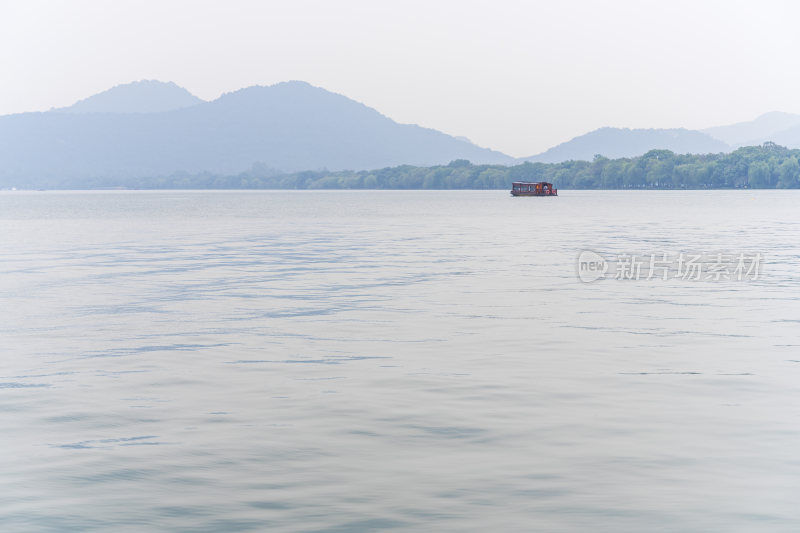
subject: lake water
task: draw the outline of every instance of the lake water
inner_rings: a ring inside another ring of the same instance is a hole
[[[200,192],[6,192],[0,193],[0,531],[542,531],[797,532],[800,527],[800,197],[799,191],[605,192],[561,191],[559,198],[511,198],[506,191]],[[759,276],[742,279],[621,279],[579,280],[577,257],[586,249],[605,257],[653,253],[761,254]]]

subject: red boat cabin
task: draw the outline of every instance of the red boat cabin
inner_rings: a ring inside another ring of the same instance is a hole
[[[512,184],[511,195],[516,196],[557,196],[557,189],[553,188],[553,184],[546,182],[513,182]]]

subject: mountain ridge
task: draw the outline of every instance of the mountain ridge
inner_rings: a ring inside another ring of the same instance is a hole
[[[514,158],[493,150],[479,147],[434,130],[396,122],[364,104],[304,82],[295,81],[266,86],[254,86],[227,93],[212,101],[160,112],[95,112],[73,113],[57,111],[0,116],[0,185],[53,186],[63,182],[74,183],[96,177],[115,178],[168,175],[178,172],[238,173],[259,162],[283,172],[319,169],[335,170],[385,167],[403,164],[427,166],[464,158],[477,162],[511,164]]]
[[[475,163],[511,165],[520,162],[558,162],[572,160],[592,160],[596,154],[609,158],[635,157],[654,149],[666,149],[678,153],[709,153],[730,152],[736,145],[727,144],[760,134],[755,145],[769,139],[787,147],[800,147],[800,115],[777,112],[766,113],[750,121],[700,130],[664,129],[599,128],[533,156],[517,158],[473,144],[467,138],[454,136],[413,124],[401,124],[365,104],[297,79],[267,86],[256,85],[224,93],[214,100],[204,101],[174,83],[149,80],[123,84],[81,100],[68,107],[41,112],[0,116],[0,186],[47,187],[99,178],[152,177],[201,172],[236,174],[257,164],[281,173],[309,170],[351,170],[383,168],[401,165],[433,166],[464,158]]]
[[[666,149],[678,153],[712,153],[730,151],[730,146],[708,135],[695,130],[688,130],[684,128],[666,129],[639,129],[604,127],[592,131],[555,146],[539,154],[522,159],[533,162],[554,163],[570,160],[592,160],[596,154],[612,159],[639,156],[653,149]]]
[[[163,82],[156,80],[141,80],[115,86],[109,89],[80,100],[67,107],[51,109],[52,112],[75,113],[148,113],[169,111],[196,105],[205,101],[172,82]]]
[[[787,130],[800,125],[800,115],[776,111],[761,114],[753,120],[699,130],[728,144],[734,148],[749,145],[761,144],[767,141],[774,141],[773,137],[779,136]]]

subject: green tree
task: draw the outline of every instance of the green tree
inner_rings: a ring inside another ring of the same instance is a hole
[[[770,175],[770,169],[768,164],[764,161],[754,161],[749,164],[747,173],[748,183],[751,188],[764,188],[769,185]]]
[[[788,157],[778,166],[778,177],[777,188],[796,188],[800,186],[800,165],[796,157]]]

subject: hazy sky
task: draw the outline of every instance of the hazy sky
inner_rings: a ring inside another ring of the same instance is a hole
[[[530,155],[601,126],[700,128],[747,120],[772,109],[800,113],[800,30],[800,1],[743,1],[482,1],[320,1],[76,0],[62,1],[0,0],[0,115],[63,106],[121,83],[142,79],[173,81],[206,100],[251,84],[267,85],[291,79],[304,80],[362,102],[402,123],[419,123],[516,156]]]

